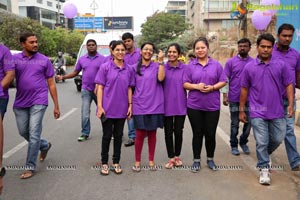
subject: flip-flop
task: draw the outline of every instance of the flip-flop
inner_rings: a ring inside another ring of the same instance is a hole
[[[39,159],[41,162],[44,161],[47,156],[48,152],[50,149],[52,145],[49,141],[48,146],[49,147],[45,150],[41,150],[41,152],[39,158]]]
[[[138,165],[134,165],[132,168],[133,171],[136,172],[140,172],[141,171],[141,167]]]
[[[111,167],[111,169],[114,173],[120,175],[118,174],[122,174],[122,170],[120,165],[118,164],[113,164]]]
[[[100,172],[100,174],[105,176],[108,175],[109,175],[109,168],[107,164],[103,164],[105,165],[102,165]]]
[[[28,170],[26,171],[25,171],[21,174],[20,179],[27,179],[31,178],[34,174],[34,171]]]

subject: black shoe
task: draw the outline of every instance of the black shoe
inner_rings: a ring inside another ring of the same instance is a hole
[[[126,146],[124,147],[128,147],[131,146],[135,144],[135,141],[133,139],[129,139],[124,145]]]
[[[81,135],[78,139],[78,142],[82,142],[87,140],[89,136],[85,135]]]
[[[293,168],[292,167],[292,171],[300,171],[300,165],[297,166]]]

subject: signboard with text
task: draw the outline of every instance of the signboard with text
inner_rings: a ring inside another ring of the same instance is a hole
[[[129,29],[133,30],[133,17],[104,17],[104,27],[106,30],[117,29]]]
[[[84,30],[103,29],[103,17],[77,17],[75,18],[74,19],[74,25],[75,29]]]

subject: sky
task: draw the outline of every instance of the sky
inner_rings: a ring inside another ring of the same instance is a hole
[[[114,17],[129,16],[133,16],[133,21],[134,27],[133,34],[140,34],[141,28],[140,29],[141,24],[146,22],[146,18],[152,15],[155,11],[160,10],[158,11],[163,11],[167,4],[168,0],[148,0],[150,1],[142,0],[95,0],[98,7],[95,11],[95,17]],[[67,0],[75,4],[77,8],[79,13],[90,13],[94,14],[94,10],[90,8],[94,0]]]

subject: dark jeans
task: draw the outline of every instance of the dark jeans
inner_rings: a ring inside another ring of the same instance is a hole
[[[168,156],[169,158],[173,158],[176,156],[180,156],[182,145],[182,140],[184,124],[186,116],[184,115],[182,116],[165,116],[164,120],[164,124],[165,140]],[[175,142],[175,146],[174,147],[173,136],[174,135]]]
[[[230,110],[231,124],[230,141],[231,147],[237,147],[238,145],[238,139],[237,137],[239,129],[239,122],[240,124],[239,117],[239,103],[231,102],[230,101],[229,106]],[[241,135],[240,136],[240,145],[242,145],[247,144],[248,140],[248,135],[249,137],[251,127],[248,109],[248,103],[245,108],[246,111],[245,112],[247,116],[248,120],[248,123],[244,123],[243,127],[243,131]]]
[[[7,110],[8,100],[10,99],[6,98],[0,98],[0,113],[3,120],[5,114]]]
[[[113,164],[118,164],[120,160],[121,150],[122,138],[123,134],[124,124],[126,119],[114,119],[108,118],[102,125],[103,129],[102,144],[101,158],[102,164],[107,164],[108,162],[108,154],[110,146],[111,137],[113,136],[114,137],[113,144],[113,155],[112,160],[113,158]]]
[[[207,158],[213,158],[216,145],[216,132],[217,126],[219,119],[220,112],[219,110],[215,111],[206,111],[196,110],[188,108],[187,111],[189,120],[191,124],[193,135],[192,143],[193,153],[194,159],[200,159],[203,140],[203,137],[205,137],[205,144],[207,156]]]

